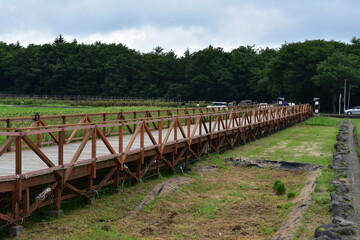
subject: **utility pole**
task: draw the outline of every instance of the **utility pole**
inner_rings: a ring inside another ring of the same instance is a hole
[[[344,108],[344,110],[343,108],[345,114],[346,106],[346,79],[345,77],[344,86],[344,99],[342,100],[344,100],[343,104]]]
[[[351,88],[351,84],[349,85],[348,98],[347,109],[349,109],[350,98]]]
[[[340,92],[339,99],[339,116],[341,113],[341,105],[342,95]]]

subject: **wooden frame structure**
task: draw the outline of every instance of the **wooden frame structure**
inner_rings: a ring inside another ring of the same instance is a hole
[[[159,174],[161,168],[167,168],[173,171],[181,164],[185,164],[192,159],[197,159],[211,151],[218,152],[225,148],[232,148],[236,145],[247,142],[307,119],[312,114],[311,105],[306,104],[289,107],[284,107],[275,105],[264,108],[238,109],[228,109],[224,111],[211,111],[205,112],[199,109],[191,115],[189,110],[175,116],[169,109],[163,117],[154,117],[149,111],[144,118],[138,119],[134,118],[127,120],[123,115],[119,115],[117,120],[95,122],[90,119],[90,115],[83,115],[79,124],[47,125],[44,117],[34,120],[30,127],[20,128],[0,128],[0,136],[6,136],[7,140],[0,146],[0,168],[3,161],[12,161],[11,172],[0,175],[0,200],[7,208],[0,213],[0,220],[7,223],[20,224],[21,220],[29,216],[37,209],[51,204],[55,211],[61,211],[61,201],[81,195],[89,199],[94,198],[98,190],[112,183],[116,189],[120,181],[127,178],[132,178],[140,181],[148,174]],[[39,169],[31,170],[24,168],[26,161],[33,165],[41,161]],[[49,147],[43,147],[42,139],[44,135],[50,136],[52,141],[46,143]],[[74,146],[75,150],[69,155],[68,146]],[[75,136],[81,134],[75,141]],[[15,151],[8,152],[10,148]]]

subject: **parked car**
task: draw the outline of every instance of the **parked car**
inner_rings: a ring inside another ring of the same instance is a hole
[[[241,102],[237,105],[239,106],[246,105],[252,105],[253,103],[253,101],[251,100],[244,100],[240,101]]]
[[[360,106],[355,106],[355,107],[351,109],[347,109],[343,112],[346,114],[360,114]]]
[[[269,106],[269,104],[267,103],[260,103],[259,102],[258,107],[263,108],[265,108]]]
[[[228,103],[224,102],[212,102],[212,104],[206,107],[209,108],[224,108],[228,107]]]

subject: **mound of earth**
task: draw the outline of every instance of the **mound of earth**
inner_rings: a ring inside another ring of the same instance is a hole
[[[160,196],[165,196],[171,193],[179,190],[182,186],[187,185],[195,181],[195,179],[194,178],[184,177],[177,177],[175,178],[169,179],[161,183],[157,184],[147,196],[145,196],[141,203],[128,213],[125,217],[126,217],[130,216],[136,213],[142,209],[154,200],[155,196],[159,195]]]

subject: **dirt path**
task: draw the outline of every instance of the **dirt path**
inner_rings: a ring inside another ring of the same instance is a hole
[[[348,147],[350,151],[349,155],[345,155],[346,160],[349,164],[349,168],[348,172],[351,197],[354,205],[355,211],[355,222],[357,223],[359,230],[360,228],[360,167],[359,160],[357,155],[356,146],[354,138],[354,127],[352,123],[350,123],[349,126],[349,132]]]
[[[292,240],[300,224],[300,219],[307,209],[308,206],[311,202],[311,194],[315,187],[316,183],[316,179],[321,173],[321,168],[314,168],[314,170],[309,172],[305,185],[302,190],[300,194],[297,198],[296,202],[292,208],[287,221],[275,234],[276,235],[270,239],[272,240]]]

